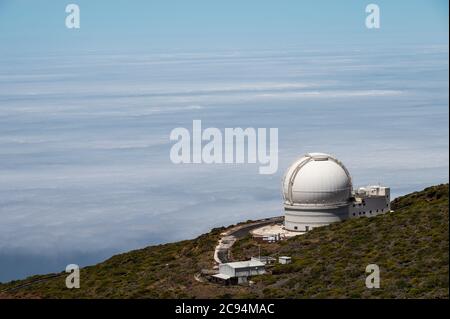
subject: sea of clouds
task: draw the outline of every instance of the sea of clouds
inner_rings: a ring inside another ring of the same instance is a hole
[[[150,54],[136,53],[118,54],[86,53],[79,55],[32,56],[26,54],[0,57],[0,281],[6,281],[38,273],[61,271],[70,263],[85,265],[98,262],[116,253],[153,244],[195,237],[215,227],[246,220],[282,214],[281,179],[286,167],[303,153],[316,151],[334,154],[344,162],[352,175],[355,186],[380,183],[391,187],[394,197],[448,180],[449,137],[448,132],[448,48],[436,46],[328,51],[307,50]],[[275,127],[279,129],[279,171],[273,175],[258,175],[258,165],[213,165],[197,164],[175,165],[170,160],[170,131],[177,127],[191,128],[193,119],[202,120],[203,127]]]

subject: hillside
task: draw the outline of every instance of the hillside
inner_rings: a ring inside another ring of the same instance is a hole
[[[148,247],[115,256],[94,266],[86,267],[81,270],[81,288],[69,290],[65,286],[65,274],[23,287],[27,283],[47,277],[37,276],[0,285],[0,297],[7,298],[234,298],[239,297],[262,298],[449,298],[449,247],[448,184],[431,187],[396,199],[391,203],[394,212],[371,218],[354,219],[315,229],[304,235],[295,237],[289,240],[271,244],[261,244],[261,254],[275,256],[282,255],[292,256],[293,264],[273,266],[271,274],[254,277],[255,285],[225,287],[206,282],[198,282],[193,276],[202,269],[213,267],[213,251],[220,234],[225,228],[216,229],[195,239]],[[237,241],[232,250],[232,255],[235,260],[246,259],[259,253],[257,243],[248,236]],[[381,289],[369,289],[365,287],[365,266],[374,263],[379,265],[381,273]]]

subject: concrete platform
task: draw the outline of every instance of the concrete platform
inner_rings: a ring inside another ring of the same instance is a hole
[[[251,233],[253,237],[267,237],[280,235],[281,239],[285,239],[303,234],[306,232],[297,232],[286,230],[283,225],[279,224],[275,224],[273,225],[268,225],[258,228],[255,229],[250,232]]]

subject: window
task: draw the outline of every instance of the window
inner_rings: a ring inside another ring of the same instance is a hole
[[[294,229],[297,230],[299,228],[296,226],[294,226]]]

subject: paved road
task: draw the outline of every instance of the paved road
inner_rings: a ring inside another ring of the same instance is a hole
[[[235,241],[246,236],[252,230],[264,226],[275,223],[283,222],[284,218],[283,216],[274,217],[265,219],[252,222],[248,224],[240,225],[234,227],[227,231],[223,233],[223,235],[220,239],[218,244],[215,249],[214,258],[215,262],[219,264],[229,262],[228,253]]]

